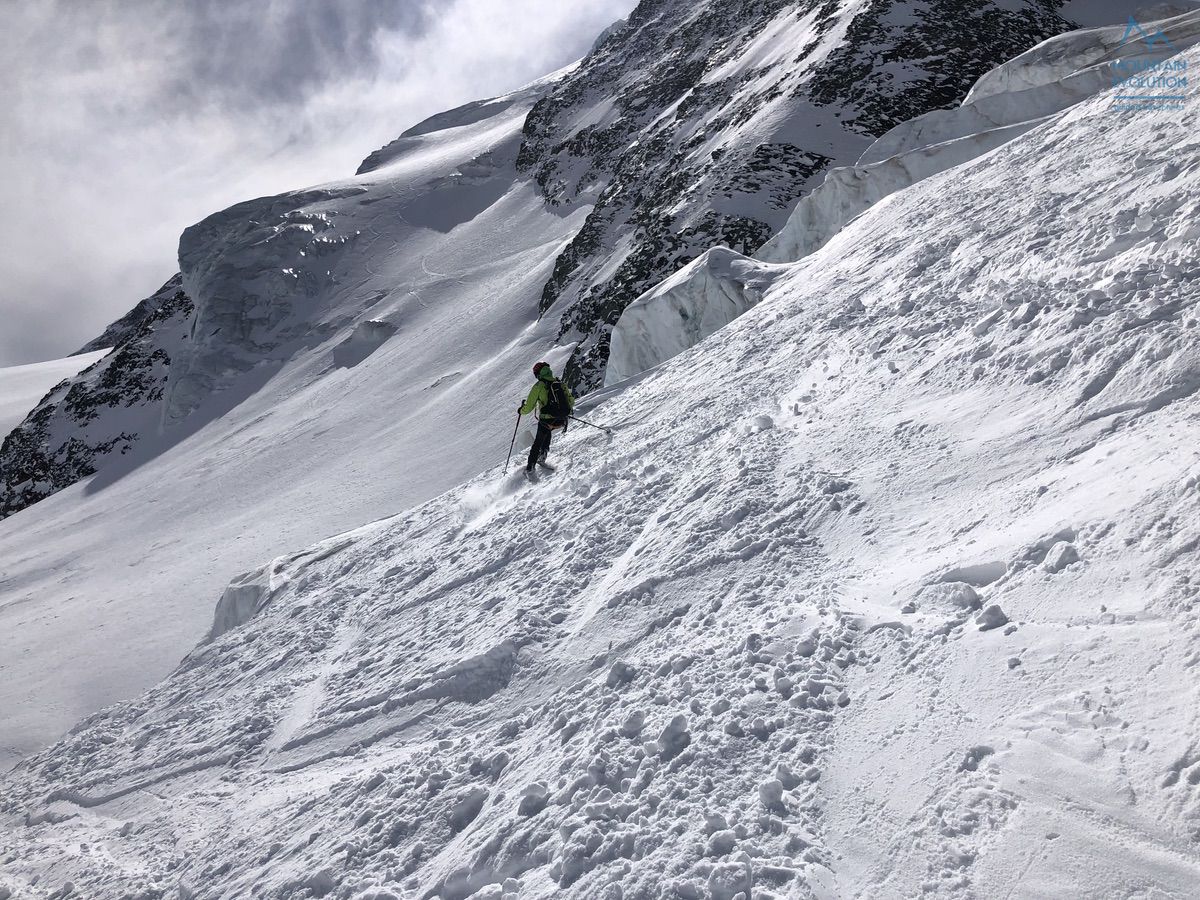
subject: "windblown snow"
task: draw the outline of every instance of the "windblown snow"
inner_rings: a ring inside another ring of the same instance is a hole
[[[533,487],[493,469],[415,508],[251,568],[224,595],[209,639],[152,691],[89,717],[61,742],[25,761],[3,781],[3,883],[13,896],[452,898],[677,898],[1195,896],[1200,879],[1200,582],[1200,330],[1200,110],[1119,111],[1105,91],[1050,116],[997,148],[890,194],[798,261],[775,263],[760,298],[737,318],[586,412],[616,434],[576,426],[554,446],[559,472]],[[216,368],[201,346],[188,369],[206,378]],[[181,385],[177,408],[198,396]]]

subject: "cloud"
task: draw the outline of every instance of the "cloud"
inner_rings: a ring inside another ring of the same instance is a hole
[[[237,201],[352,175],[362,158],[429,114],[510,90],[582,56],[601,29],[633,8],[634,0],[393,0],[387,3],[358,0],[88,0],[44,0],[5,7],[0,49],[10,74],[0,86],[0,343],[0,366],[62,356],[83,344],[174,272],[177,235],[188,225]]]

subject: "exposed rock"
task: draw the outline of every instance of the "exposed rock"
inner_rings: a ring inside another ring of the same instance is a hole
[[[0,518],[8,516],[98,471],[110,459],[128,453],[149,430],[156,428],[169,367],[178,347],[187,341],[194,305],[182,290],[177,275],[128,315],[128,327],[116,322],[99,341],[127,334],[126,339],[104,358],[53,388],[0,445]]]

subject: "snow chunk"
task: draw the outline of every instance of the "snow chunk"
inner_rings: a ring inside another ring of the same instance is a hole
[[[539,781],[527,785],[522,791],[522,796],[518,806],[518,815],[525,817],[535,815],[547,806],[549,795],[547,783]]]
[[[1004,311],[1004,307],[1000,306],[993,310],[986,315],[975,324],[972,329],[973,334],[977,337],[982,337],[986,335],[1000,318]]]
[[[1074,544],[1065,541],[1061,541],[1054,544],[1047,553],[1043,566],[1046,571],[1052,573],[1058,573],[1070,565],[1080,560],[1080,556]]]
[[[658,745],[661,757],[668,760],[673,758],[683,751],[691,742],[691,736],[687,729],[687,717],[679,713],[664,728],[658,739]]]
[[[632,710],[623,721],[619,729],[621,734],[627,738],[636,738],[641,732],[644,726],[645,718],[644,712],[637,710]]]
[[[988,631],[1003,626],[1010,621],[998,604],[992,604],[982,611],[976,619],[980,631]]]
[[[759,799],[765,809],[770,810],[781,809],[784,789],[782,783],[777,779],[770,779],[759,785]]]
[[[962,761],[959,767],[959,771],[976,771],[981,761],[988,756],[993,755],[995,751],[992,747],[984,745],[980,745],[971,748],[966,752]]]
[[[211,641],[225,633],[242,625],[263,609],[269,601],[272,589],[272,577],[275,567],[275,561],[266,566],[244,573],[233,579],[218,601],[214,615],[214,621],[206,640]]]
[[[729,855],[736,847],[736,835],[734,831],[726,829],[714,833],[709,839],[706,848],[706,855],[712,857],[720,857]]]
[[[753,882],[751,868],[748,861],[721,863],[713,868],[708,880],[708,887],[711,900],[733,900],[740,895],[748,898],[751,894]]]
[[[914,599],[917,608],[951,614],[960,613],[979,609],[982,605],[979,593],[971,585],[964,582],[952,581],[927,585],[920,590]]]
[[[606,684],[611,688],[615,688],[632,681],[636,675],[636,670],[625,662],[618,660],[613,663],[608,673],[606,680]]]
[[[481,811],[489,795],[487,790],[479,786],[472,786],[459,796],[452,806],[449,813],[449,823],[452,831],[456,833],[460,831],[476,818]]]

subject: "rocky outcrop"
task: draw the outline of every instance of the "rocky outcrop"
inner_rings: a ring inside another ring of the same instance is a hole
[[[156,314],[163,304],[172,298],[176,292],[182,289],[182,276],[177,273],[152,295],[142,300],[127,313],[107,327],[101,335],[90,341],[71,355],[75,356],[105,349],[118,347],[137,335],[140,329]]]
[[[111,336],[127,335],[111,352],[77,375],[56,385],[0,445],[0,518],[9,516],[96,472],[105,459],[127,453],[148,432],[158,427],[159,407],[172,357],[187,339],[194,305],[180,287],[177,275],[104,333]]]
[[[703,2],[659,0],[640,4],[628,21],[532,109],[518,165],[535,178],[547,201],[554,205],[595,204],[587,222],[558,258],[541,300],[542,313],[560,317],[560,341],[579,343],[565,375],[580,389],[602,382],[614,323],[633,300],[716,244],[751,255],[782,226],[797,201],[819,183],[827,168],[853,163],[874,139],[908,118],[957,104],[981,74],[1073,24],[1059,14],[1060,0],[1032,0],[1004,6],[984,0],[874,0],[848,5],[819,0],[804,2]]]

